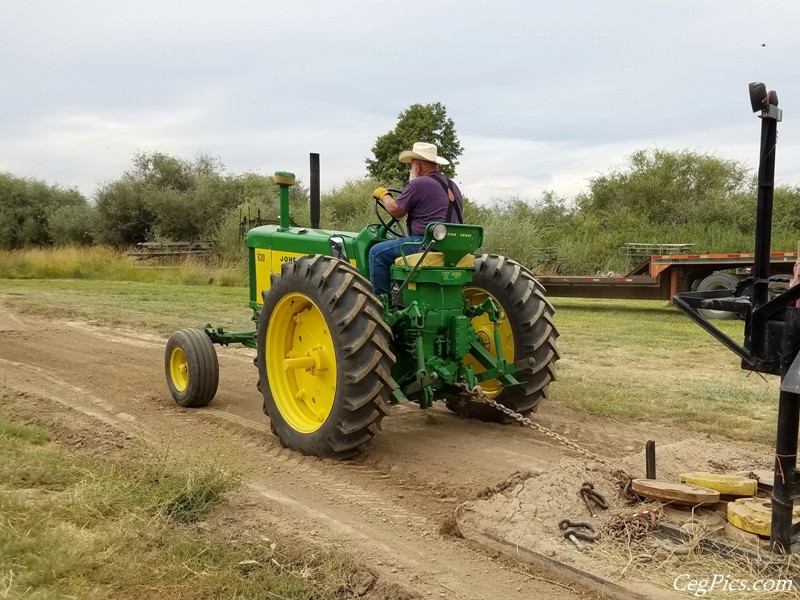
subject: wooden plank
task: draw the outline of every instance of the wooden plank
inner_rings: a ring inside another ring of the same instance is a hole
[[[491,532],[474,527],[458,517],[460,511],[456,510],[456,519],[459,530],[464,538],[545,569],[566,580],[573,581],[579,585],[607,597],[616,598],[620,600],[671,600],[682,597],[675,592],[663,589],[647,583],[629,582],[624,586],[611,580],[550,557],[499,537]]]
[[[720,493],[715,490],[698,486],[665,481],[642,479],[633,479],[631,489],[638,495],[664,502],[690,506],[718,503],[720,499]]]

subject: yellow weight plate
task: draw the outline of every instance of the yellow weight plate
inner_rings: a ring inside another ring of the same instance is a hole
[[[741,498],[728,504],[728,522],[736,527],[745,531],[763,536],[769,537],[771,530],[771,514],[772,506],[769,498]],[[793,524],[800,522],[800,507],[795,507],[793,514]]]
[[[680,481],[687,484],[699,486],[716,490],[722,494],[738,496],[754,496],[757,491],[757,480],[735,475],[720,474],[703,472],[693,472],[691,473],[685,473],[680,475]]]

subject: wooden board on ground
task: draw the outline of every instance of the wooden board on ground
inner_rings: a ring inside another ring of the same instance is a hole
[[[625,580],[624,584],[616,582],[607,577],[580,567],[585,566],[584,555],[570,547],[568,555],[561,556],[562,548],[553,543],[546,554],[523,546],[516,540],[508,540],[487,529],[477,527],[470,523],[468,516],[469,510],[462,505],[455,510],[456,523],[458,530],[464,538],[547,570],[560,577],[573,581],[577,584],[600,593],[602,597],[609,597],[621,600],[671,600],[683,597],[670,590],[661,588],[646,582]]]
[[[698,486],[674,482],[644,479],[634,479],[630,488],[638,495],[663,502],[691,506],[717,503],[720,499],[720,493],[715,490]]]

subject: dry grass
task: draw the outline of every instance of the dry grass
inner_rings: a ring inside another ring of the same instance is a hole
[[[16,424],[0,413],[0,598],[172,599],[239,598],[336,599],[351,596],[358,571],[352,558],[338,549],[321,550],[290,542],[273,541],[266,530],[217,533],[204,521],[216,511],[225,509],[225,494],[237,485],[238,476],[211,451],[195,447],[197,458],[189,460],[146,447],[130,450],[120,459],[73,454],[52,441],[46,430]]]
[[[247,265],[240,262],[223,262],[189,257],[178,262],[166,263],[154,269],[147,264],[139,262],[122,252],[103,246],[65,246],[56,248],[36,248],[14,251],[0,251],[0,278],[13,279],[67,279],[148,282],[167,282],[186,285],[246,286],[247,282]]]
[[[739,556],[728,558],[704,551],[702,542],[715,539],[715,534],[700,529],[692,539],[682,544],[659,541],[655,536],[649,535],[642,540],[628,541],[614,541],[605,538],[592,546],[592,557],[609,569],[612,578],[644,580],[664,588],[684,587],[691,580],[698,581],[696,590],[682,591],[687,596],[720,595],[727,581],[728,589],[724,591],[724,597],[734,600],[743,600],[764,595],[750,588],[759,581],[775,581],[776,590],[768,593],[770,598],[783,599],[800,599],[800,581],[791,581],[797,575],[800,564],[796,555],[792,555],[782,560],[772,554],[744,545],[737,546],[728,539],[723,540],[730,546],[748,551]]]

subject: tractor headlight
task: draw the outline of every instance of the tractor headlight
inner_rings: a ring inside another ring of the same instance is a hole
[[[432,236],[435,241],[442,241],[447,235],[447,227],[443,224],[439,223],[434,226],[431,232]]]

